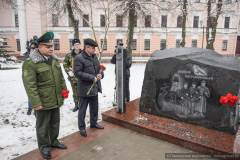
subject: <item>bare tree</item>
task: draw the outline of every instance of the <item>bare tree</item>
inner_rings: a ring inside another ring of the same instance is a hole
[[[73,12],[73,7],[71,6],[77,6],[77,4],[75,0],[66,0],[66,5],[68,13],[69,18],[73,24],[74,32],[74,38],[77,39],[79,38],[79,19],[77,19]]]
[[[210,19],[212,6],[211,5],[211,0],[208,0],[207,6],[208,11],[207,16],[207,32],[206,36],[207,44],[206,48],[209,49],[214,50],[214,45],[216,34],[217,27],[218,23],[218,19],[221,13],[221,11],[223,4],[222,0],[218,0],[216,11],[215,15],[212,21],[212,27],[211,38],[209,38],[209,31]]]

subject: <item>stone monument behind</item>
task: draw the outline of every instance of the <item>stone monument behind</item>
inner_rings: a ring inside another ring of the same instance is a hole
[[[230,93],[239,96],[240,86],[240,60],[237,58],[223,56],[214,51],[205,49],[195,48],[176,48],[161,51],[159,50],[154,52],[146,65],[145,74],[140,101],[140,111],[151,114],[180,121],[227,133],[232,134],[236,134],[237,126],[239,117],[238,106],[230,106],[219,102],[220,97]]]

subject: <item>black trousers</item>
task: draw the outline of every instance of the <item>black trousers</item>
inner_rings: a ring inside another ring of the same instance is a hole
[[[95,125],[97,124],[98,114],[98,94],[97,96],[87,97],[80,97],[79,95],[79,105],[78,120],[78,124],[79,130],[82,130],[86,128],[85,121],[85,117],[88,104],[89,104],[90,116],[90,125]]]

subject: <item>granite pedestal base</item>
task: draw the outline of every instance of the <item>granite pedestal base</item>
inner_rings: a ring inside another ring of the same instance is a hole
[[[126,104],[126,113],[122,114],[116,112],[116,107],[101,114],[103,120],[120,126],[143,134],[163,140],[177,145],[200,153],[207,154],[225,154],[240,153],[240,130],[238,130],[236,135],[233,135],[193,125],[177,121],[170,119],[160,117],[145,113],[139,111],[139,103],[140,99],[137,99]]]

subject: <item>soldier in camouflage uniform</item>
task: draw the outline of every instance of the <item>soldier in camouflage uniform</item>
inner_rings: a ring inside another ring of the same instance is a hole
[[[72,88],[73,93],[73,97],[75,104],[75,109],[74,107],[73,112],[76,112],[78,110],[79,106],[78,104],[79,98],[77,94],[77,83],[78,79],[74,76],[74,60],[77,55],[81,53],[80,44],[81,44],[79,39],[73,39],[72,41],[72,45],[74,49],[69,53],[66,55],[64,60],[63,64],[65,71],[68,75],[68,80],[70,81]]]

